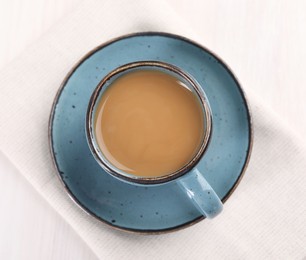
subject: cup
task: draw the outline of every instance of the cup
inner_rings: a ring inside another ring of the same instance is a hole
[[[143,186],[162,185],[172,181],[178,183],[178,192],[183,192],[190,200],[199,211],[203,215],[208,218],[213,218],[222,211],[223,205],[218,196],[203,176],[197,167],[198,163],[204,155],[206,148],[208,147],[212,129],[212,120],[210,108],[202,89],[191,76],[179,68],[167,63],[156,61],[138,61],[118,67],[103,78],[94,91],[89,102],[86,118],[86,128],[87,140],[91,151],[95,159],[104,170],[113,177],[133,185]],[[166,175],[154,177],[144,177],[133,175],[115,167],[104,155],[99,147],[94,129],[94,120],[99,102],[106,89],[112,85],[113,81],[126,74],[137,70],[156,70],[170,75],[176,78],[186,86],[197,96],[203,112],[204,132],[202,142],[197,152],[191,160],[181,168]]]

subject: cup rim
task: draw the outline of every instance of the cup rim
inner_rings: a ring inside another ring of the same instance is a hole
[[[202,158],[208,146],[210,140],[212,128],[212,116],[209,104],[204,94],[204,92],[196,81],[189,75],[178,67],[168,63],[157,61],[145,60],[147,61],[139,61],[128,63],[118,67],[106,75],[98,84],[91,96],[88,106],[86,116],[86,133],[88,144],[93,155],[96,160],[103,169],[110,174],[122,180],[138,184],[161,184],[178,178],[190,171]],[[171,71],[185,79],[192,87],[197,95],[201,104],[202,103],[204,116],[206,120],[206,129],[204,133],[202,142],[197,152],[191,160],[179,169],[166,175],[160,176],[148,177],[138,176],[130,174],[125,174],[125,172],[121,170],[120,171],[114,166],[107,159],[100,156],[100,152],[97,146],[94,142],[95,138],[93,127],[93,113],[100,95],[100,93],[107,82],[113,77],[128,70],[137,68],[139,67],[157,67]]]

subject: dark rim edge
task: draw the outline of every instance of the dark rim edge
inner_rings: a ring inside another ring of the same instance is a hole
[[[119,40],[140,36],[162,36],[182,40],[195,46],[203,50],[211,55],[225,68],[235,81],[239,91],[244,101],[248,117],[249,133],[249,142],[246,159],[238,178],[232,187],[228,192],[221,200],[224,204],[236,189],[243,177],[250,161],[254,138],[253,122],[249,105],[244,91],[237,78],[228,65],[217,55],[202,45],[185,37],[171,33],[147,31],[149,32],[139,32],[123,35],[112,39],[96,47],[83,56],[72,68],[67,74],[61,84],[55,96],[51,109],[48,126],[48,132],[49,148],[54,166],[56,170],[56,175],[64,187],[68,195],[71,199],[82,211],[100,221],[117,230],[140,234],[162,234],[177,231],[191,226],[199,222],[205,218],[203,215],[188,222],[173,227],[157,230],[142,230],[116,226],[104,220],[92,212],[76,198],[63,180],[59,172],[59,168],[56,161],[53,148],[52,131],[52,125],[57,103],[62,92],[66,84],[76,69],[89,57],[99,50]]]

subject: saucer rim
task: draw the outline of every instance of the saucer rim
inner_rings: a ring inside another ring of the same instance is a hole
[[[48,125],[48,137],[49,149],[54,167],[56,171],[56,175],[62,184],[70,199],[84,212],[88,215],[93,217],[99,221],[116,230],[124,231],[129,233],[146,234],[164,234],[184,229],[193,225],[206,218],[204,216],[200,216],[192,220],[176,226],[162,229],[137,229],[117,226],[106,221],[89,210],[86,206],[82,204],[69,188],[63,180],[55,156],[52,135],[54,117],[57,104],[62,92],[70,78],[78,67],[92,55],[101,49],[117,41],[134,37],[143,36],[161,36],[181,40],[193,45],[203,50],[215,58],[224,67],[234,80],[237,86],[246,107],[249,132],[247,155],[239,176],[234,184],[225,196],[221,199],[222,203],[225,203],[237,188],[239,185],[244,175],[249,164],[253,147],[254,137],[253,121],[250,107],[244,90],[240,82],[227,63],[216,54],[204,46],[186,37],[172,33],[157,31],[146,31],[142,32],[136,32],[122,35],[111,39],[95,47],[80,58],[69,71],[64,78],[53,100]]]

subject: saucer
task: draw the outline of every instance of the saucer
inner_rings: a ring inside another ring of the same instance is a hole
[[[179,229],[195,223],[204,218],[185,195],[180,190],[175,181],[156,186],[145,187],[132,185],[118,180],[104,171],[95,160],[91,153],[87,142],[85,130],[85,123],[87,107],[92,93],[102,78],[119,66],[136,61],[153,60],[165,62],[175,65],[191,75],[204,90],[211,108],[213,129],[210,143],[204,156],[198,164],[198,168],[223,202],[227,200],[236,188],[243,175],[249,160],[252,144],[252,131],[250,113],[244,94],[236,78],[222,60],[205,48],[194,42],[180,36],[165,33],[153,32],[126,35],[99,46],[88,54],[69,72],[56,96],[51,113],[49,125],[49,137],[52,156],[60,179],[71,198],[85,211],[99,220],[117,228],[129,231],[148,233],[159,233]]]

